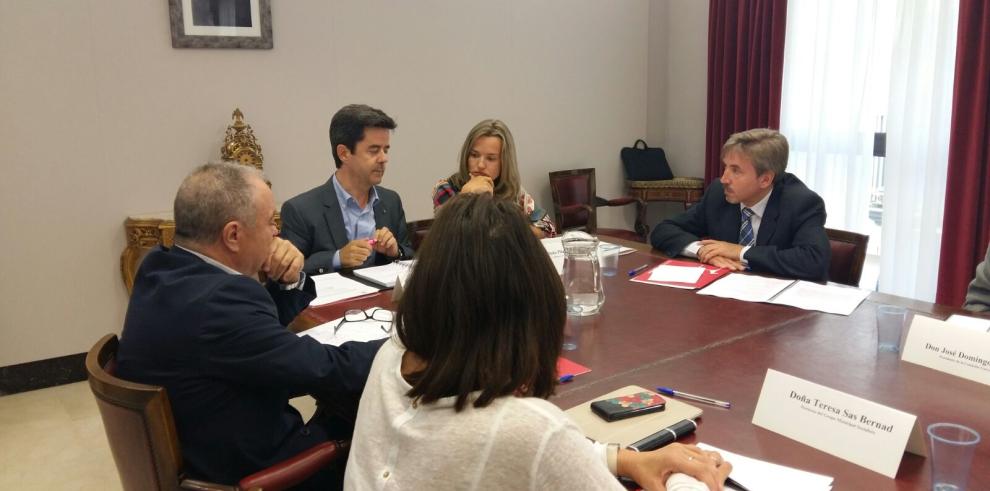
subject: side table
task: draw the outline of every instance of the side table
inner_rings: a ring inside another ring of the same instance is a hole
[[[645,223],[647,203],[653,201],[679,202],[683,203],[685,209],[701,200],[704,190],[704,181],[700,178],[692,178],[676,177],[669,180],[641,181],[627,181],[629,195],[640,200],[637,204],[637,216],[635,224],[635,231],[643,237],[648,237],[649,228]]]

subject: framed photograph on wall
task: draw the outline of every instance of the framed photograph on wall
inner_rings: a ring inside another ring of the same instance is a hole
[[[173,48],[233,48],[272,49],[273,45],[270,0],[169,0],[169,4],[172,44]]]

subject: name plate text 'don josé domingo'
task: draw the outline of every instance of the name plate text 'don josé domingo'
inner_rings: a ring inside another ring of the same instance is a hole
[[[990,385],[990,333],[963,328],[950,323],[919,315],[915,315],[904,345],[902,360],[984,384]]]
[[[916,416],[789,375],[769,368],[751,423],[891,478],[895,477],[905,450],[922,456],[926,455],[925,443]]]

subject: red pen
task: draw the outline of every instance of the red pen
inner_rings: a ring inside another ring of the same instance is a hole
[[[377,239],[371,238],[372,239],[368,239],[368,242],[369,246],[373,246],[372,247],[376,245],[378,241]]]

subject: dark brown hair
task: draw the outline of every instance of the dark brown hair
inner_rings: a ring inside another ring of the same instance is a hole
[[[472,405],[483,408],[497,397],[516,395],[546,398],[553,394],[557,382],[556,365],[561,349],[565,319],[565,303],[562,283],[545,249],[534,236],[515,202],[497,200],[486,194],[463,193],[451,199],[439,210],[429,233],[418,253],[418,260],[398,307],[396,325],[397,335],[406,348],[426,361],[427,368],[408,377],[413,388],[407,394],[427,404],[443,397],[456,396],[455,411],[463,410],[472,391],[482,391]]]
[[[363,104],[352,104],[343,107],[333,115],[329,129],[329,136],[331,147],[331,152],[336,168],[340,168],[342,163],[336,149],[338,144],[344,144],[352,153],[355,149],[357,144],[364,139],[366,128],[382,128],[390,130],[394,130],[397,126],[396,122],[383,111]]]

